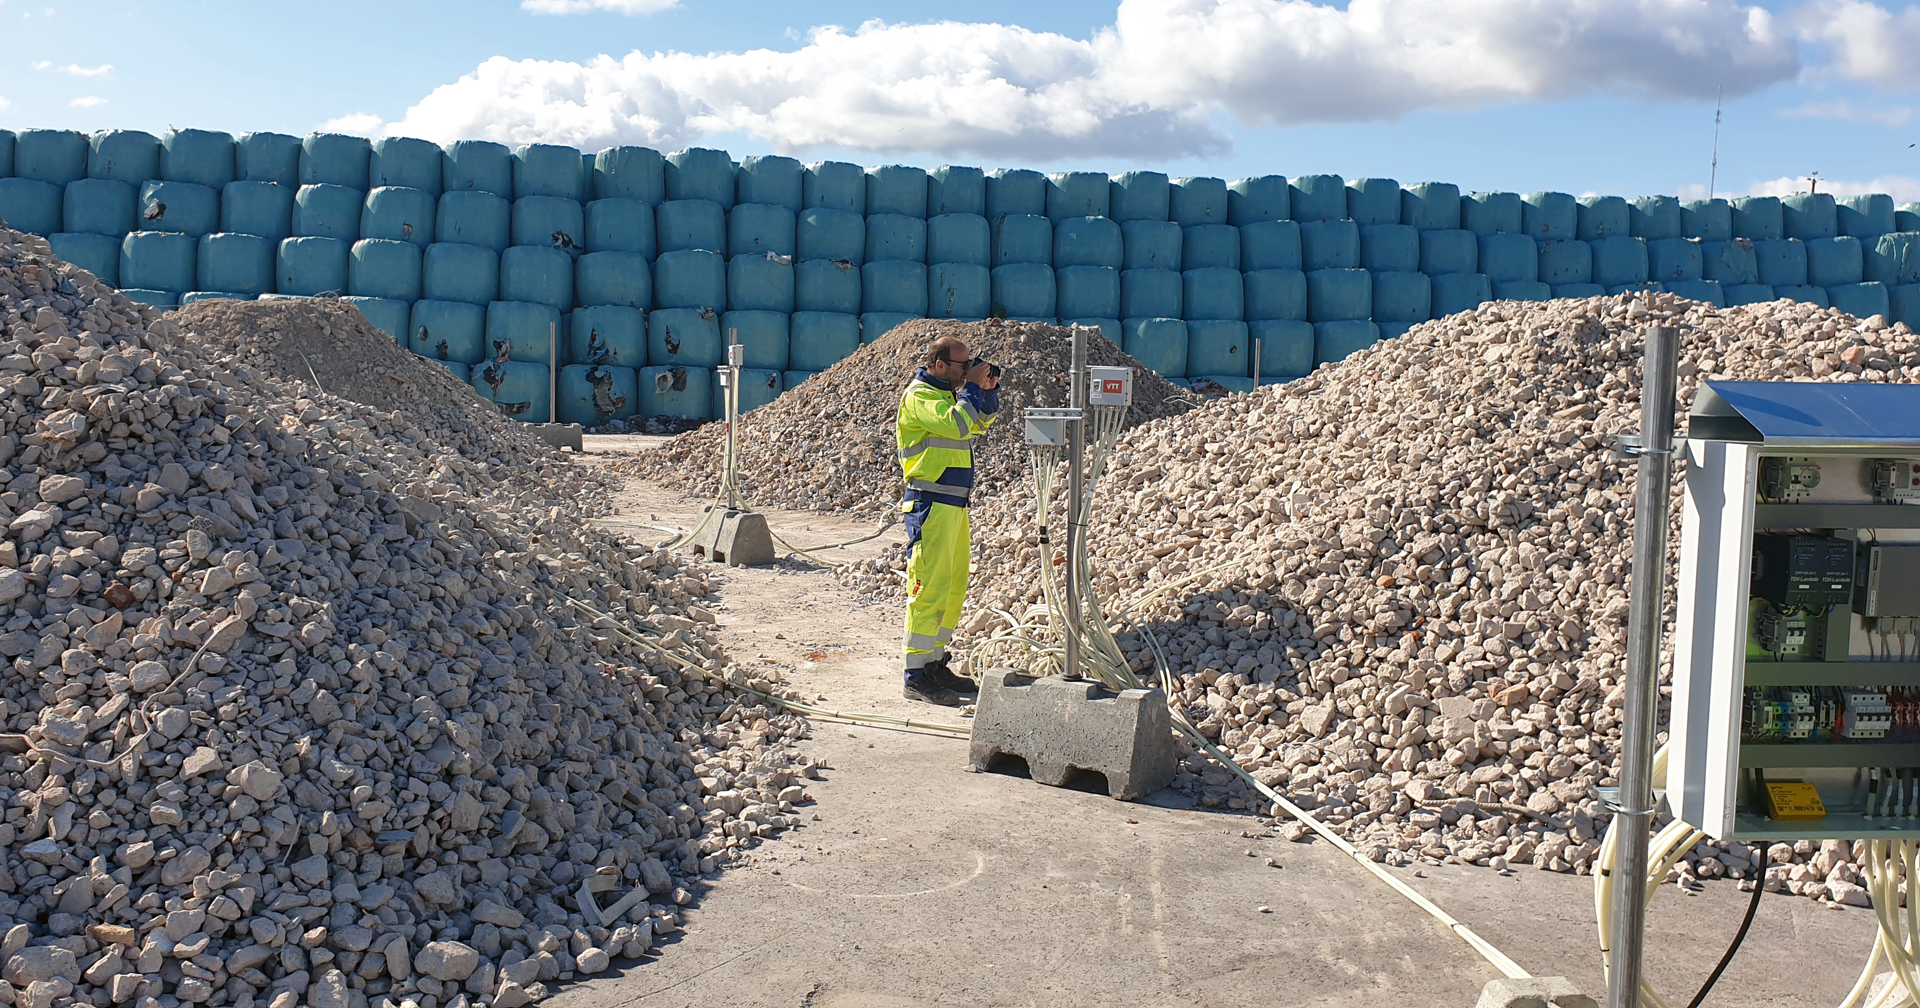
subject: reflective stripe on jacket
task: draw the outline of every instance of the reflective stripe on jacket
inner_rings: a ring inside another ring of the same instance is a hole
[[[905,390],[898,412],[896,426],[897,455],[902,465],[908,502],[922,500],[965,506],[973,485],[971,439],[992,425],[998,408],[997,390],[984,390],[970,383],[959,390],[921,369]]]

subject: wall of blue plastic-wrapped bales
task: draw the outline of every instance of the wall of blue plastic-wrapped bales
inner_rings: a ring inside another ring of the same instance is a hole
[[[86,177],[90,142],[84,134],[66,130],[28,129],[16,134],[13,175],[61,187]]]
[[[490,360],[471,369],[471,385],[482,397],[494,402],[505,416],[529,422],[544,422],[550,419],[551,390],[546,366],[531,362]]]
[[[1414,227],[1398,224],[1370,224],[1360,226],[1360,258],[1359,267],[1373,271],[1418,271],[1420,267],[1420,232]]]
[[[1401,216],[1401,187],[1396,180],[1380,178],[1363,178],[1352,181],[1347,188],[1347,217],[1360,226],[1399,224]]]
[[[864,262],[871,263],[884,260],[897,260],[920,263],[926,262],[927,224],[924,218],[899,214],[870,214],[865,218],[866,234]]]
[[[828,161],[808,165],[802,180],[802,196],[803,210],[822,209],[842,211],[858,215],[865,214],[866,172],[859,166],[848,163]]]
[[[138,229],[145,231],[167,231],[183,233],[195,238],[220,230],[219,198],[215,189],[194,183],[150,181],[141,186],[137,199]],[[354,223],[341,231],[350,239],[358,234],[358,194],[354,194]]]
[[[633,252],[651,261],[657,253],[656,228],[653,208],[644,201],[626,197],[609,197],[587,203],[582,211],[586,236],[586,250],[590,252],[610,251]]]
[[[790,312],[748,311],[728,311],[722,316],[721,324],[723,344],[740,344],[744,349],[745,367],[785,371],[789,361]]]
[[[618,306],[641,310],[649,309],[653,302],[651,267],[642,255],[630,252],[595,252],[583,255],[574,262],[575,302],[583,306]]]
[[[859,314],[861,302],[861,268],[852,261],[843,259],[802,259],[795,265],[795,311],[808,311]]]
[[[1165,173],[1136,171],[1113,176],[1109,183],[1109,217],[1118,222],[1141,221],[1167,221],[1170,210],[1170,182]]]
[[[634,199],[653,207],[665,200],[664,157],[658,151],[638,146],[616,146],[598,152],[594,158],[593,195],[594,199]]]
[[[1302,376],[1312,372],[1314,365],[1315,331],[1313,324],[1299,319],[1262,319],[1248,321],[1249,354],[1256,357],[1261,378],[1288,378]]]
[[[637,414],[639,409],[636,372],[633,368],[606,364],[562,366],[558,382],[559,397],[557,419],[563,423],[574,423],[589,427],[601,426],[612,420],[626,419]]]
[[[403,241],[424,247],[434,242],[434,229],[437,216],[437,197],[423,188],[385,186],[369,190],[363,201],[359,237]]]
[[[557,312],[571,311],[574,303],[573,259],[565,252],[552,247],[532,246],[513,246],[500,254],[500,296],[503,301],[525,301],[551,306]]]
[[[239,233],[219,233],[201,237],[196,252],[196,275],[198,290],[240,293],[255,296],[274,291],[275,242],[265,237]],[[417,291],[411,299],[418,299]]]
[[[119,267],[122,239],[111,235],[83,233],[54,233],[47,236],[54,253],[62,259],[88,271],[110,286],[119,286]]]
[[[1183,318],[1184,283],[1180,272],[1170,269],[1134,269],[1121,272],[1121,318],[1143,317]]]
[[[800,259],[842,260],[858,265],[865,261],[866,229],[864,219],[855,211],[826,207],[812,207],[800,212],[796,228],[796,256]]]
[[[87,169],[88,178],[120,181],[136,186],[148,180],[161,177],[160,164],[160,142],[158,138],[144,131],[106,130],[90,136]]]
[[[119,271],[121,284],[125,287],[166,291],[177,293],[195,289],[198,239],[187,234],[164,232],[137,232],[128,234],[123,241]]]
[[[1181,268],[1181,259],[1184,243],[1184,228],[1170,221],[1131,220],[1121,224],[1123,253],[1122,268],[1127,270],[1142,269],[1160,269],[1177,270]]]
[[[1308,297],[1306,274],[1298,269],[1271,269],[1246,272],[1243,276],[1245,315],[1250,320],[1303,320],[1307,317]]]
[[[720,326],[720,314],[710,310],[686,308],[668,308],[654,310],[648,317],[648,361],[655,365],[708,368],[718,366],[722,361],[723,341]]]
[[[1617,196],[1591,196],[1578,200],[1577,221],[1577,238],[1585,242],[1614,235],[1627,236],[1631,235],[1631,215],[1629,205],[1625,199]]]
[[[714,311],[723,310],[726,303],[725,275],[725,260],[719,253],[705,250],[681,250],[661,253],[654,262],[654,299],[656,308],[692,308]]]
[[[137,192],[133,184],[112,179],[91,178],[74,181],[64,188],[62,226],[66,232],[99,234],[117,237],[135,229]]]
[[[438,360],[474,364],[486,358],[485,333],[486,305],[463,302],[423,300],[415,302],[410,317],[407,345],[416,354]]]
[[[645,366],[647,337],[645,313],[638,308],[605,304],[584,306],[574,310],[570,320],[566,359],[581,364],[600,364],[637,368]]]
[[[1224,180],[1211,177],[1186,177],[1173,180],[1170,185],[1169,220],[1184,227],[1206,224],[1228,223],[1229,219],[1229,191]]]
[[[987,317],[992,305],[991,274],[987,267],[974,263],[941,262],[928,266],[928,317],[976,320]]]
[[[790,312],[794,310],[795,294],[795,272],[789,257],[762,254],[736,256],[728,262],[727,296],[729,309],[736,310]]]
[[[895,215],[924,219],[927,215],[928,180],[924,169],[898,165],[887,165],[867,169],[865,184],[865,215],[869,217]]]
[[[1120,294],[1119,271],[1110,267],[1080,265],[1057,268],[1055,274],[1057,295],[1055,309],[1058,317],[1066,319],[1083,318],[1120,318]]]
[[[532,363],[543,363],[550,360],[555,339],[564,342],[568,334],[561,329],[563,314],[549,304],[521,301],[501,300],[490,303],[486,308],[485,345],[487,358],[494,361],[501,358]]]
[[[948,213],[934,216],[927,220],[927,262],[932,263],[951,263],[989,266],[992,243],[990,229],[984,216],[970,213]]]
[[[735,199],[734,166],[728,152],[707,148],[690,148],[666,155],[664,168],[666,201],[710,201],[724,208],[731,208]]]
[[[1203,375],[1247,374],[1251,366],[1248,351],[1248,326],[1244,320],[1212,319],[1208,320],[1188,319],[1186,325],[1188,332],[1187,373]]]
[[[901,313],[921,318],[926,314],[928,289],[927,270],[923,263],[897,260],[885,260],[862,265],[862,312]]]
[[[1360,242],[1358,226],[1351,220],[1325,219],[1301,223],[1300,230],[1303,268],[1310,271],[1324,269],[1352,269],[1360,267]]]
[[[647,417],[663,417],[709,419],[713,417],[713,393],[711,372],[704,368],[681,365],[657,365],[642,369],[637,381],[640,400],[640,415]]]
[[[369,169],[369,187],[375,189],[386,187],[417,189],[436,199],[442,193],[443,181],[442,151],[436,144],[415,138],[389,137],[374,140],[370,146]]]
[[[1223,268],[1241,270],[1241,243],[1239,229],[1228,225],[1195,225],[1184,228],[1180,257],[1181,269]],[[1065,265],[1060,263],[1056,252],[1055,266]]]
[[[942,166],[928,172],[927,216],[931,218],[951,214],[982,216],[986,213],[986,185],[985,172],[978,167]]]
[[[1056,268],[1083,266],[1119,268],[1124,264],[1124,241],[1121,226],[1104,215],[1056,218],[1051,259]],[[1232,240],[1237,247],[1238,237],[1236,232]]]
[[[804,167],[797,159],[781,156],[748,156],[741,159],[735,178],[735,207],[754,205],[778,207],[796,215],[802,208]]]
[[[795,254],[796,212],[786,206],[757,203],[737,203],[727,217],[727,252],[729,256],[774,254],[791,257]]]
[[[511,210],[510,242],[516,246],[545,246],[571,253],[583,249],[585,240],[584,211],[580,203],[572,199],[543,195],[532,195],[514,200]],[[717,241],[711,245],[684,246],[720,249],[724,247]]]
[[[1110,180],[1105,174],[1089,172],[1058,172],[1049,174],[1046,201],[1046,215],[1056,221],[1086,217],[1109,217]]]
[[[410,320],[411,307],[414,302],[409,300],[359,296],[350,296],[340,299],[357,307],[373,327],[398,340],[404,339]]]
[[[855,352],[860,347],[860,322],[857,314],[802,311],[793,313],[790,321],[789,366],[798,370],[823,371]]]

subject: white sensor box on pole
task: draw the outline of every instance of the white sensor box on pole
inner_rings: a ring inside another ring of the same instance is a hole
[[[1131,405],[1134,376],[1131,367],[1089,366],[1089,392],[1088,403],[1092,406],[1126,406]]]
[[[1068,440],[1068,426],[1071,421],[1081,418],[1081,410],[1069,408],[1029,408],[1024,412],[1025,436],[1027,445],[1041,447],[1066,447]]]

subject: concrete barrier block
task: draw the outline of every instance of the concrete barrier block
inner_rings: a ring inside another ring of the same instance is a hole
[[[695,553],[715,562],[736,566],[757,566],[775,563],[777,556],[765,515],[737,510],[718,504],[711,504],[702,507],[696,526],[699,530],[690,545]]]
[[[1119,800],[1137,800],[1170,784],[1178,765],[1166,695],[1161,689],[1131,689],[1115,694],[1093,681],[1051,677],[1035,679],[1004,668],[985,673],[972,731],[969,758],[975,769],[991,770],[997,756],[1023,758],[1033,779],[1053,787],[1067,785],[1080,771],[1104,775],[1109,795]]]
[[[553,448],[562,449],[570,447],[576,452],[583,452],[583,428],[578,424],[554,423],[530,423],[523,426],[530,432]]]
[[[1599,1008],[1596,1000],[1580,991],[1571,981],[1563,977],[1533,977],[1521,979],[1503,978],[1488,983],[1483,989],[1475,1008]]]

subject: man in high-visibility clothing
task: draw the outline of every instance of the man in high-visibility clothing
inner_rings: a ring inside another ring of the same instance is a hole
[[[952,706],[964,703],[964,694],[976,691],[971,681],[949,670],[947,650],[957,625],[966,590],[970,564],[970,537],[967,507],[974,483],[970,446],[973,437],[993,425],[998,408],[996,368],[984,361],[972,359],[963,340],[945,335],[935,340],[900,403],[896,426],[898,456],[904,469],[905,491],[902,507],[910,548],[907,576],[908,604],[904,635],[905,673],[904,695],[907,699]]]

